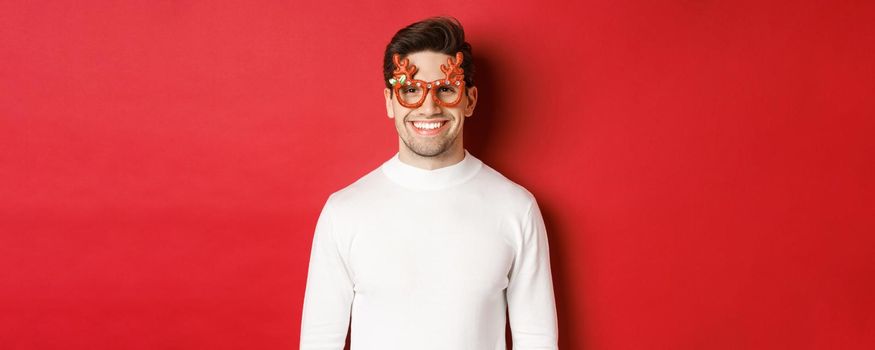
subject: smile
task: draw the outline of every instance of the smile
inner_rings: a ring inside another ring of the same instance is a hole
[[[411,126],[415,133],[422,136],[433,136],[441,133],[445,129],[448,124],[448,120],[440,120],[432,122],[418,121],[408,122]]]

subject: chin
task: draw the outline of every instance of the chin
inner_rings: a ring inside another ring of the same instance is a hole
[[[433,157],[441,155],[449,150],[450,146],[447,142],[441,142],[437,144],[425,145],[420,143],[416,140],[406,139],[404,143],[407,148],[413,153],[425,157]]]

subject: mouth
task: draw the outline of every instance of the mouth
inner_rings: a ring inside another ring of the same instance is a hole
[[[424,136],[434,136],[442,133],[448,126],[448,120],[435,120],[431,121],[408,121],[407,123],[410,127],[417,135]]]

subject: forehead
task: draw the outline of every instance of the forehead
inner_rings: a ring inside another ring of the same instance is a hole
[[[442,53],[431,51],[418,51],[407,55],[406,57],[412,65],[415,65],[418,69],[413,78],[415,79],[431,81],[445,78],[445,74],[441,71],[440,66],[447,64],[448,59],[452,57],[452,56]]]

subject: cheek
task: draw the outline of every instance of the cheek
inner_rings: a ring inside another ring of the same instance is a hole
[[[397,128],[402,129],[406,129],[405,121],[407,116],[409,112],[408,110],[398,109],[397,108],[393,111],[395,111],[395,118],[393,119],[393,123],[395,124]]]
[[[465,111],[461,103],[460,104],[452,108],[447,109],[446,113],[452,114],[457,123],[461,123],[464,119]]]
[[[410,110],[402,108],[400,108],[396,106],[394,109],[395,117],[395,121],[398,123],[403,123],[406,118],[410,112]]]

